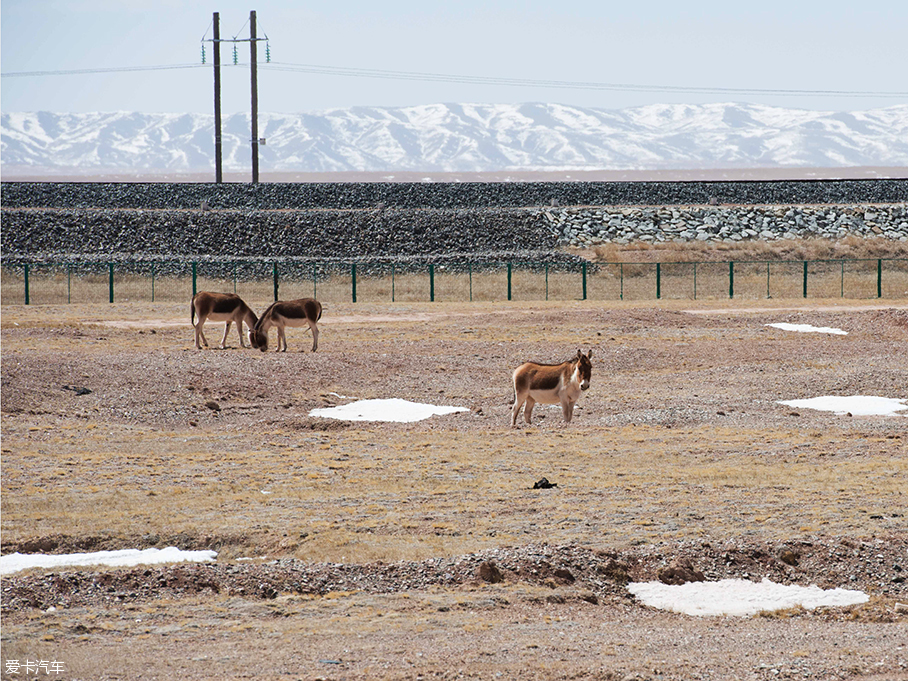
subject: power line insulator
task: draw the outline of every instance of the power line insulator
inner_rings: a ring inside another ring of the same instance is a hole
[[[238,64],[238,51],[236,43],[234,43],[233,48],[233,64],[236,65]]]
[[[204,42],[201,46],[201,62],[203,65],[206,64],[206,54]]]

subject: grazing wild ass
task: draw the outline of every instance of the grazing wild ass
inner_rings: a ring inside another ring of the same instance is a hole
[[[250,341],[253,347],[265,352],[268,348],[268,332],[272,326],[276,326],[278,338],[276,351],[286,351],[287,345],[285,334],[285,327],[302,327],[308,325],[312,333],[313,339],[312,353],[317,350],[319,333],[317,323],[322,313],[322,306],[317,300],[308,298],[289,301],[278,301],[272,304],[262,315],[253,329],[250,333]]]
[[[581,393],[589,388],[591,376],[591,363],[592,349],[585,355],[578,349],[576,357],[560,364],[552,365],[527,362],[516,368],[513,373],[515,400],[512,410],[512,427],[516,426],[517,418],[521,408],[525,404],[524,416],[527,423],[531,423],[532,408],[537,402],[545,404],[561,404],[565,422],[571,423],[574,406]]]
[[[241,346],[246,347],[243,336],[243,322],[247,325],[251,331],[258,321],[257,316],[247,304],[236,294],[226,293],[198,292],[191,300],[191,322],[195,329],[195,342],[197,349],[201,349],[200,340],[208,348],[208,343],[202,328],[206,320],[217,321],[226,321],[226,327],[220,347],[224,350],[231,323],[236,322]]]

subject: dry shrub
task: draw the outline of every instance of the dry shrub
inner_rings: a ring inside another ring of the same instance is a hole
[[[908,244],[881,238],[868,239],[855,236],[848,236],[838,240],[820,239],[809,239],[770,241],[714,242],[682,242],[614,244],[609,243],[596,246],[588,257],[598,262],[632,262],[636,263],[673,262],[744,261],[766,261],[889,258],[908,258]]]

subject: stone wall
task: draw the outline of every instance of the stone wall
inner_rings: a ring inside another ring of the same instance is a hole
[[[814,238],[835,240],[848,236],[896,240],[908,243],[908,203],[880,205],[768,206],[729,207],[717,206],[688,206],[601,208],[570,208],[545,210],[545,214],[560,243],[575,247],[587,247],[605,243],[627,244],[633,242],[704,241],[740,242],[746,240],[766,240]]]
[[[414,209],[521,208],[551,206],[707,205],[713,202],[723,205],[742,205],[867,204],[908,202],[908,179],[883,179],[879,180],[836,180],[693,182],[537,182],[413,183],[269,183],[252,185],[247,183],[59,183],[16,182],[0,184],[0,199],[4,208],[198,209],[204,205],[213,210],[231,209],[240,210],[375,209],[386,208]]]
[[[252,211],[224,210],[4,209],[3,214],[3,262],[56,261],[73,258],[142,259],[166,257],[192,259],[208,256],[219,258],[290,258],[325,261],[399,262],[417,260],[425,262],[499,260],[565,261],[575,259],[558,252],[558,239],[539,210],[509,209],[419,210],[286,210]]]
[[[245,257],[388,261],[501,260],[564,260],[563,246],[585,247],[599,243],[817,238],[837,239],[849,235],[908,241],[908,180],[861,180],[853,181],[568,183],[296,184],[40,183],[2,183],[2,257],[4,263],[80,257],[129,258]]]

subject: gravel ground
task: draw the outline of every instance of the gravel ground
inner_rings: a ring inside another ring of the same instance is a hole
[[[786,408],[775,401],[829,394],[907,397],[908,308],[902,302],[804,301],[664,303],[335,305],[325,311],[319,353],[312,354],[302,330],[289,330],[290,352],[265,354],[238,349],[195,351],[184,305],[4,307],[2,318],[3,552],[54,552],[172,545],[219,550],[216,564],[25,572],[2,579],[3,658],[60,659],[67,671],[56,678],[285,678],[908,679],[908,551],[903,484],[908,468],[903,417],[854,417]],[[670,578],[689,567],[711,580],[727,577],[864,589],[872,598],[867,605],[741,618],[697,618],[644,608],[627,594],[626,582]],[[552,361],[571,356],[580,347],[593,349],[594,381],[569,426],[544,408],[532,427],[509,428],[509,370],[522,360]],[[361,424],[312,418],[308,410],[349,400],[385,396],[469,407],[465,414],[410,424]],[[782,321],[844,328],[848,336],[791,333],[764,326]],[[542,475],[559,484],[551,490],[530,489]]]
[[[833,180],[823,180],[591,182],[388,182],[236,183],[48,182],[6,182],[2,184],[2,199],[4,207],[139,209],[199,209],[203,202],[211,209],[272,210],[407,208],[458,209],[580,205],[587,206],[630,205],[704,205],[713,201],[724,204],[850,204],[903,202],[908,194],[908,179]]]

